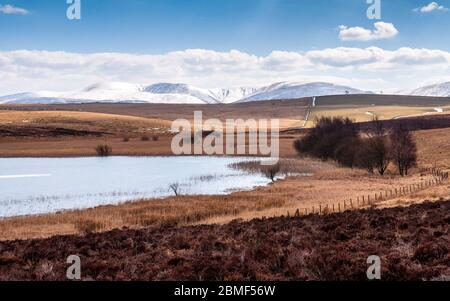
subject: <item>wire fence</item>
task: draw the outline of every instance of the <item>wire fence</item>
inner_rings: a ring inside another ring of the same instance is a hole
[[[344,212],[344,211],[356,209],[361,209],[371,207],[381,202],[398,198],[399,197],[411,195],[411,194],[425,190],[432,187],[438,186],[449,179],[449,173],[436,168],[425,168],[420,170],[421,173],[430,173],[434,178],[421,181],[420,183],[411,184],[375,193],[362,195],[353,200],[352,198],[339,202],[330,204],[307,207],[298,209],[292,214],[288,210],[287,215],[288,217],[292,216],[297,217],[315,214],[323,215],[327,214]]]

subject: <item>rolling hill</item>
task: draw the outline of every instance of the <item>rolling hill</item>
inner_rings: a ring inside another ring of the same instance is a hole
[[[442,83],[431,85],[430,85],[416,89],[411,92],[410,91],[410,95],[423,96],[444,97],[446,97],[450,96],[450,82],[444,82],[446,83]]]
[[[38,92],[28,92],[0,97],[0,104],[47,104],[56,103],[60,104],[69,103],[95,103],[99,102],[112,103],[160,103],[183,104],[218,104],[283,99],[296,99],[314,96],[355,94],[363,94],[370,93],[349,87],[336,85],[329,83],[311,83],[283,82],[270,85],[262,88],[248,87],[209,89],[204,89],[185,84],[160,83],[147,86],[125,83],[112,82],[95,84],[79,91],[59,92],[46,91]]]

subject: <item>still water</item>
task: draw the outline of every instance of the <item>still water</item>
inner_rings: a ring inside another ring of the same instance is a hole
[[[232,169],[228,165],[232,163],[255,159],[219,157],[109,157],[105,158],[91,157],[89,158],[10,158],[0,159],[0,218],[24,215],[41,214],[73,209],[92,208],[100,205],[113,204],[145,198],[152,198],[168,196],[175,193],[168,187],[176,182],[182,195],[201,195],[226,194],[235,191],[248,190],[258,186],[266,185],[271,181],[258,174],[252,174]]]

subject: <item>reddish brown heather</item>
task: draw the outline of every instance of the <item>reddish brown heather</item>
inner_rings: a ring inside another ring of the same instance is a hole
[[[107,280],[366,280],[367,256],[378,255],[382,259],[382,280],[450,280],[450,201],[432,203],[378,210],[371,209],[324,216],[311,216],[303,218],[285,218],[261,219],[243,223],[237,221],[221,226],[164,227],[139,230],[116,230],[100,234],[91,234],[84,236],[62,236],[43,240],[0,242],[0,280],[64,280],[68,265],[64,262],[71,253],[81,257],[83,279]]]

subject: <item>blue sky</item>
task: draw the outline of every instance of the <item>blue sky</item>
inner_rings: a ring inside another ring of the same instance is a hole
[[[366,17],[367,3],[363,0],[162,0],[82,0],[82,21],[69,21],[65,14],[67,5],[64,0],[0,0],[0,3],[26,8],[30,12],[28,16],[16,15],[0,15],[0,37],[2,50],[31,49],[89,52],[115,51],[119,52],[156,53],[192,48],[199,48],[223,51],[235,49],[260,55],[269,53],[273,50],[303,51],[328,47],[349,46],[363,47],[369,44],[391,49],[403,46],[450,50],[450,39],[442,39],[442,33],[450,29],[450,13],[421,14],[413,12],[414,8],[421,7],[431,2],[420,0],[382,0],[382,21],[394,23],[400,34],[396,39],[371,42],[344,42],[339,40],[337,32],[338,25],[371,27],[373,22]],[[450,0],[441,0],[441,3],[450,6]]]
[[[450,39],[446,38],[450,25],[450,0],[439,0],[437,8],[426,12],[412,10],[432,4],[433,0],[382,0],[382,20],[369,20],[366,15],[368,5],[365,0],[152,0],[82,0],[82,20],[71,21],[66,18],[67,0],[0,0],[0,5],[9,5],[27,10],[27,14],[0,12],[0,80],[12,82],[20,76],[18,64],[40,57],[26,52],[27,57],[18,59],[14,53],[14,65],[9,71],[1,65],[3,52],[5,61],[12,61],[10,52],[20,50],[92,54],[109,52],[142,55],[165,55],[170,52],[200,49],[224,53],[234,50],[269,61],[257,75],[258,80],[242,80],[247,84],[263,84],[286,77],[290,80],[342,79],[350,84],[354,78],[367,79],[367,81],[354,81],[359,87],[369,89],[384,89],[405,88],[407,84],[420,84],[426,82],[419,74],[411,76],[409,68],[397,67],[395,75],[381,68],[370,74],[363,73],[358,61],[343,68],[341,63],[333,62],[332,66],[325,66],[322,60],[316,69],[307,64],[309,69],[302,70],[296,75],[291,72],[285,76],[283,72],[267,76],[268,66],[273,66],[272,72],[285,65],[270,57],[274,51],[284,52],[284,59],[292,60],[292,53],[304,53],[329,49],[350,48],[356,51],[351,56],[359,55],[357,50],[374,47],[387,51],[395,51],[406,47],[414,50],[425,49],[432,51],[450,52]],[[373,31],[375,22],[387,23],[396,30],[378,39],[343,39],[340,35],[342,25],[351,31],[355,27]],[[161,73],[142,72],[141,76],[110,76],[100,72],[88,80],[117,80],[146,82],[171,79],[167,74]],[[193,84],[216,86],[222,81],[219,76],[210,84],[198,74],[188,72],[188,68],[180,71],[172,80],[186,80]],[[410,62],[418,59],[437,64],[442,61],[442,55],[434,59],[435,53],[416,53],[420,58],[406,56],[402,51],[400,60]],[[54,69],[44,70],[50,74],[45,83],[36,83],[35,89],[51,89],[53,85],[62,85],[54,80],[59,75]],[[67,70],[66,66],[57,66],[59,74],[71,78],[76,78],[76,70]],[[55,57],[51,63],[33,62],[41,68],[58,63],[67,58],[59,58]],[[436,80],[447,75],[450,67],[435,70]],[[224,83],[231,85],[240,84],[229,77],[223,76]],[[207,65],[200,68],[212,72],[217,70]],[[12,90],[21,90],[20,84],[12,84]],[[121,60],[119,72],[127,68]],[[371,51],[369,60],[378,55]],[[200,53],[199,63],[204,59],[205,55]],[[386,53],[391,56],[399,60],[397,54]],[[86,73],[90,66],[82,65]],[[6,90],[0,83],[0,93]],[[194,55],[189,62],[196,60]],[[386,59],[381,63],[392,62]],[[72,83],[67,88],[76,86]],[[296,62],[303,59],[295,58]]]

